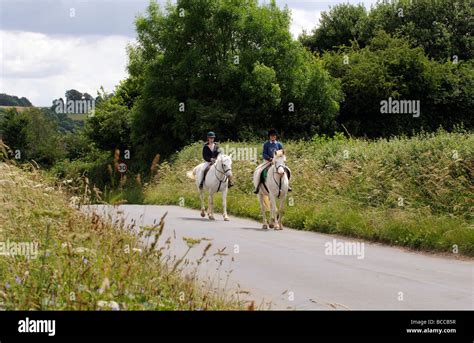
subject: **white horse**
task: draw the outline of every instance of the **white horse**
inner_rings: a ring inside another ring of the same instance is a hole
[[[214,164],[210,166],[203,184],[203,188],[201,190],[199,186],[207,163],[202,163],[197,166],[191,171],[187,173],[187,176],[196,180],[196,185],[200,193],[201,207],[201,217],[205,217],[204,191],[207,189],[209,193],[208,204],[208,211],[207,213],[210,220],[215,220],[213,212],[213,197],[216,192],[222,192],[223,216],[225,221],[229,220],[227,213],[227,202],[228,182],[229,178],[232,178],[232,160],[230,155],[219,154]]]
[[[258,194],[263,220],[263,229],[271,228],[275,228],[275,230],[283,230],[282,218],[289,185],[289,179],[287,173],[287,168],[285,164],[286,158],[283,150],[274,151],[272,162],[264,163],[258,166],[254,173],[253,178],[254,186],[259,188]],[[260,184],[260,175],[264,168],[271,164],[267,174],[265,181]],[[266,210],[270,207],[270,223],[268,224],[266,217]],[[268,204],[268,198],[270,202],[270,206]]]

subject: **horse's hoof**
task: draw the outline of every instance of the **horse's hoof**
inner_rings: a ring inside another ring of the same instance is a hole
[[[228,217],[224,217],[224,221],[229,221],[229,218]]]
[[[215,220],[215,218],[213,216],[209,216],[209,220]]]
[[[268,229],[268,227],[265,223],[263,226],[262,224],[262,229]]]
[[[274,224],[269,224],[270,229],[271,228],[274,228]]]
[[[201,211],[200,215],[202,216],[200,217],[205,217],[205,212],[203,211]]]

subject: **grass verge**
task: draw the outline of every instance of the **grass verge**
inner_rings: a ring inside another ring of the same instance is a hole
[[[5,163],[0,163],[0,244],[10,255],[0,255],[0,308],[8,310],[197,310],[240,309],[241,305],[237,300],[202,287],[194,274],[182,275],[181,265],[164,263],[167,249],[158,242],[165,222],[147,228],[147,232],[155,238],[150,246],[146,247],[141,244],[140,237],[124,226],[113,225],[103,221],[96,215],[88,217],[69,206],[65,194],[54,185],[54,180],[48,180],[38,170],[24,171]],[[207,248],[201,256],[206,256]]]

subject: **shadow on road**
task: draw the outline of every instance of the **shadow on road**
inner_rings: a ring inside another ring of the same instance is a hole
[[[258,231],[262,232],[266,232],[271,231],[267,229],[263,229],[259,227],[239,227],[239,229],[250,230]]]
[[[206,218],[196,217],[179,217],[180,219],[192,221],[202,221],[213,222],[211,221],[210,220]]]

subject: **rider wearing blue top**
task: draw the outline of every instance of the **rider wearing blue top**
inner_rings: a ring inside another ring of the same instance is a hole
[[[270,140],[264,143],[263,148],[263,159],[267,161],[271,162],[275,151],[277,151],[283,149],[283,145],[279,142],[275,140]],[[274,137],[276,138],[276,134]]]
[[[277,141],[277,137],[278,133],[276,129],[269,129],[268,134],[269,140],[264,143],[263,148],[263,159],[269,163],[262,172],[262,176],[266,177],[266,173],[273,159],[274,153],[275,151],[282,150],[283,146],[281,142]],[[258,195],[259,187],[259,185],[253,192]],[[293,190],[289,187],[288,192]],[[289,173],[288,176],[289,179]]]

